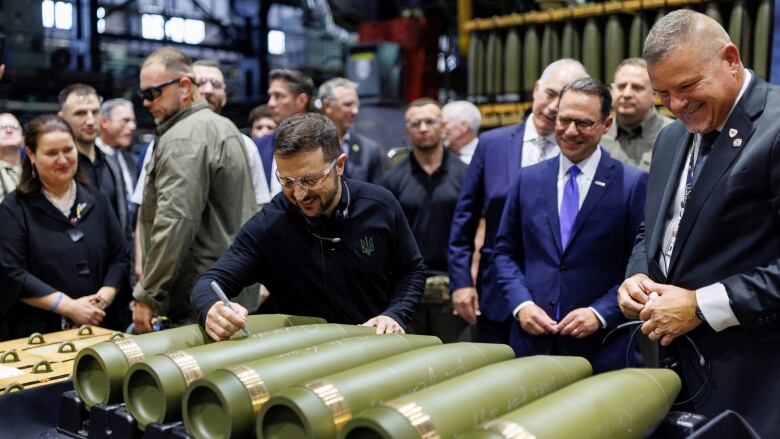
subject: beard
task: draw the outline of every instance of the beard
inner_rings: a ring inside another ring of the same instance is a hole
[[[164,113],[162,117],[154,120],[156,125],[158,126],[168,120],[180,111],[182,106],[180,104],[177,100],[174,105],[168,110]]]

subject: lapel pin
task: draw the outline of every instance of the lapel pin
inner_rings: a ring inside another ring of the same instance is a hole
[[[740,147],[742,144],[742,139],[740,138],[738,138],[734,140],[732,146],[735,147]]]
[[[605,186],[605,182],[599,181],[594,181],[594,185],[595,184],[598,186],[604,187]]]
[[[738,133],[737,129],[731,128],[729,131],[729,137],[734,138],[737,134]]]
[[[352,151],[358,153],[360,149],[360,146],[357,144],[353,144],[352,147]]]

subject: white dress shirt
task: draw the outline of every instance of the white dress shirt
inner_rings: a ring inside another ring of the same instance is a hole
[[[526,119],[523,137],[523,144],[521,162],[521,167],[526,167],[554,157],[558,155],[560,151],[553,134],[543,137],[547,142],[547,146],[543,152],[539,145],[539,135],[533,122],[533,113]]]
[[[708,324],[717,332],[740,323],[731,308],[725,287],[722,283],[719,282],[697,289],[695,293],[698,305]],[[678,186],[673,200],[669,208],[671,215],[665,225],[662,247],[657,260],[663,273],[667,275],[672,249],[667,248],[674,229],[680,221],[682,208],[681,203],[684,197],[686,181],[690,163],[687,154],[685,164],[678,178]],[[729,113],[717,129],[722,131],[732,112],[741,99],[749,84],[752,76],[749,70],[744,69],[745,79],[741,89]],[[695,133],[693,141],[693,151],[694,157],[698,157],[698,150],[702,135]]]
[[[476,137],[468,143],[463,146],[457,151],[457,155],[460,160],[464,163],[469,165],[472,158],[478,143],[478,137]]]

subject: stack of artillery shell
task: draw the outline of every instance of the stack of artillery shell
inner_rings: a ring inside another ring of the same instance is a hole
[[[302,385],[288,387],[269,400],[258,416],[256,426],[257,437],[265,439],[328,439],[336,437],[337,433],[352,416],[367,408],[375,406],[381,402],[408,394],[494,363],[514,358],[514,352],[509,346],[496,344],[456,343],[419,349],[315,380]]]
[[[251,437],[255,424],[255,418],[271,395],[289,386],[348,369],[415,349],[440,344],[440,340],[436,337],[413,335],[376,335],[348,338],[261,360],[217,370],[204,377],[193,382],[187,390],[182,404],[183,418],[188,433],[198,438],[228,438]]]
[[[128,411],[136,420],[139,427],[144,430],[149,423],[161,423],[180,419],[182,398],[188,385],[195,380],[219,368],[249,362],[326,342],[354,336],[375,334],[375,328],[363,326],[328,324],[287,327],[255,334],[248,337],[200,346],[153,356],[131,366],[124,381],[123,392]]]
[[[75,389],[88,408],[96,404],[116,403],[121,401],[123,379],[130,366],[143,360],[149,356],[202,345],[213,342],[200,325],[190,325],[162,331],[99,343],[84,349],[76,357],[73,373],[73,380]],[[248,316],[246,328],[253,333],[290,326],[319,323],[324,323],[324,319],[308,317],[290,316],[276,314]],[[239,338],[244,336],[242,332],[237,332],[233,338]]]
[[[533,356],[497,363],[440,383],[407,396],[385,402],[380,406],[364,410],[345,425],[338,438],[343,439],[446,438],[476,427],[484,421],[497,417],[591,375],[593,370],[587,360],[577,357]]]
[[[646,437],[664,420],[681,387],[680,379],[675,372],[665,369],[624,369],[606,373],[582,380],[501,417],[484,423],[475,431],[458,436],[462,439],[500,439],[517,438],[556,439],[560,438],[627,439]]]

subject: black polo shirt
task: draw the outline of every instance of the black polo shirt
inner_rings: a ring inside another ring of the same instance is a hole
[[[78,157],[78,166],[86,175],[92,187],[104,194],[108,199],[113,209],[118,217],[119,211],[117,204],[117,190],[114,179],[103,152],[96,146],[94,146],[95,154],[95,161],[93,162],[85,155],[79,152]]]
[[[423,261],[403,212],[392,194],[380,186],[346,179],[342,191],[342,201],[332,219],[312,223],[280,193],[242,227],[228,251],[197,282],[192,292],[191,302],[202,325],[209,309],[218,300],[210,285],[215,280],[231,298],[235,296],[244,288],[258,282],[267,286],[271,295],[260,311],[320,317],[332,323],[361,324],[382,313],[403,325],[410,319],[425,286],[425,270]]]
[[[420,166],[413,153],[382,177],[381,184],[392,192],[400,203],[414,234],[429,273],[446,274],[450,228],[461,184],[464,178],[467,166],[446,149],[440,167],[430,175]]]

